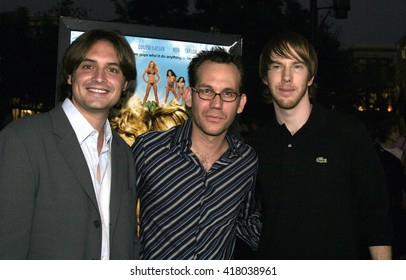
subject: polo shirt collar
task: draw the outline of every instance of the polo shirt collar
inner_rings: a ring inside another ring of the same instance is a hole
[[[314,102],[312,102],[312,109],[309,118],[299,131],[301,131],[309,129],[311,130],[320,128],[325,122],[326,119],[327,121],[328,114],[328,110],[320,105]],[[273,111],[273,120],[272,122],[274,127],[279,128],[283,128],[287,129],[285,125],[286,124],[279,124],[275,115]]]

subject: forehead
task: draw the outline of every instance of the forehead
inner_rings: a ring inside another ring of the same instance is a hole
[[[241,77],[238,69],[236,65],[231,63],[225,64],[227,63],[220,63],[209,61],[205,61],[200,65],[198,72],[198,84],[206,84],[210,85],[210,83],[218,83],[229,84],[234,87],[237,87],[240,83]]]
[[[103,40],[99,40],[94,43],[90,48],[86,54],[86,56],[96,56],[113,58],[118,61],[118,56],[116,50],[111,42]]]
[[[292,60],[300,62],[304,62],[303,60],[293,48],[289,45],[287,48],[279,49],[272,51],[270,56],[271,60],[271,62],[273,62],[281,60]]]

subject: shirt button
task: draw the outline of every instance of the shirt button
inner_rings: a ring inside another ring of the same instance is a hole
[[[289,144],[287,145],[289,149],[290,148],[292,147],[292,144]]]

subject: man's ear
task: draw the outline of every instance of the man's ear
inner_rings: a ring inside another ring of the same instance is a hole
[[[72,76],[70,75],[68,75],[67,82],[67,84],[72,85]]]
[[[307,83],[308,86],[311,86],[312,85],[314,80],[314,75]]]
[[[242,113],[244,108],[247,101],[247,97],[246,94],[242,94],[240,98],[239,103],[237,110],[237,114],[238,114]]]
[[[192,91],[191,87],[187,87],[185,90],[184,94],[185,98],[185,103],[187,107],[192,107]]]

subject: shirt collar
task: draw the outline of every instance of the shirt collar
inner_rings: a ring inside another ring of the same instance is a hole
[[[320,105],[314,102],[312,102],[313,107],[311,113],[307,122],[305,123],[304,127],[307,129],[316,129],[320,128],[324,124],[328,117],[328,110]]]
[[[171,144],[171,148],[178,147],[181,153],[186,153],[190,148],[192,143],[191,136],[193,120],[191,116],[190,118],[180,125],[176,131]],[[226,139],[229,145],[229,151],[233,154],[237,154],[235,155],[241,156],[240,146],[241,144],[237,137],[232,134],[229,131],[226,135]]]
[[[62,107],[78,139],[79,143],[81,143],[93,133],[97,132],[80,112],[73,104],[70,99],[66,98],[63,103]],[[112,138],[112,133],[110,125],[107,119],[104,128],[104,138],[105,143],[109,144]]]
[[[323,125],[325,123],[324,120],[327,120],[328,116],[328,110],[320,105],[314,102],[312,102],[312,109],[310,113],[309,117],[305,124],[300,128],[300,132],[301,131],[309,129],[316,129]],[[272,122],[271,122],[274,127],[281,129],[287,129],[285,125],[286,124],[279,124],[275,115],[274,110],[272,113]]]

